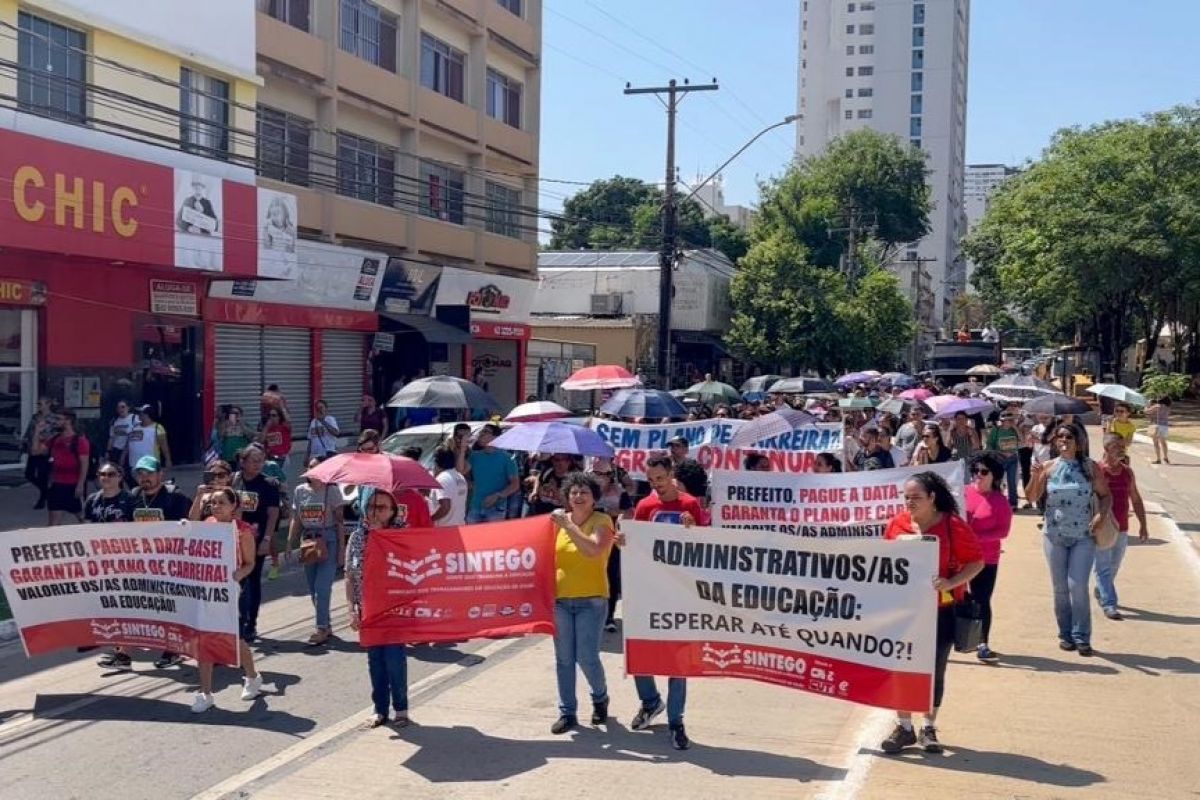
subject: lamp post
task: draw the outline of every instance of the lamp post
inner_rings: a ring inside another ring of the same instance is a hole
[[[731,163],[761,137],[772,130],[795,122],[802,118],[798,113],[787,116],[782,120],[763,129],[749,140],[706,178],[694,186],[684,200],[685,201],[695,196],[700,189],[715,178]]]

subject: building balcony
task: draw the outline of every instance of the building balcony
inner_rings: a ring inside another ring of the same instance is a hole
[[[483,120],[485,139],[488,148],[495,150],[519,161],[532,165],[536,164],[538,153],[537,144],[533,135],[526,131],[518,129],[485,115]]]
[[[489,265],[532,273],[536,273],[537,255],[537,247],[535,242],[485,232],[481,235],[482,241],[483,261]]]
[[[321,192],[321,199],[331,206],[332,231],[324,231],[339,236],[403,247],[407,245],[408,227],[411,219],[410,215],[390,207],[346,197],[329,192]],[[305,215],[301,212],[302,225]],[[315,226],[323,231],[323,225]]]
[[[468,262],[475,261],[477,236],[481,235],[475,230],[451,223],[423,216],[412,216],[409,223],[415,226],[416,238],[416,250],[430,254],[446,256]]]
[[[423,87],[418,93],[418,114],[422,122],[451,133],[470,142],[480,142],[480,121],[481,113],[476,109]]]
[[[412,116],[411,99],[411,82],[405,78],[338,49],[336,53],[336,71],[338,87],[344,92],[360,97],[407,116]]]
[[[261,12],[257,14],[256,32],[257,36],[257,53],[264,58],[281,63],[320,79],[326,72],[325,42],[317,37]]]
[[[535,61],[540,57],[540,38],[536,29],[529,21],[511,13],[494,2],[489,2],[486,12],[486,25],[494,33],[534,57]]]
[[[448,8],[460,15],[469,19],[477,24],[484,18],[483,0],[437,0],[437,4]],[[495,0],[488,0],[491,2]]]

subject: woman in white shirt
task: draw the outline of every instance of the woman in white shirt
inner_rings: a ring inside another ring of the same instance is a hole
[[[315,405],[315,412],[308,429],[309,445],[305,461],[314,458],[324,459],[337,452],[337,440],[340,435],[340,430],[336,419],[328,413],[327,403],[323,400],[318,400]]]
[[[137,417],[133,414],[127,401],[122,400],[117,403],[116,410],[116,415],[110,425],[110,434],[107,447],[107,459],[117,465],[123,464],[124,452],[128,445],[129,432],[139,423]]]

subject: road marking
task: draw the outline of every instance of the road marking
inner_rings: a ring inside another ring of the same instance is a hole
[[[854,800],[866,784],[870,771],[877,759],[876,750],[880,742],[887,736],[895,720],[894,712],[881,709],[874,709],[869,712],[852,744],[846,760],[850,763],[842,780],[817,796],[819,800]]]
[[[309,737],[193,796],[192,800],[217,800],[235,792],[355,729],[374,711],[373,706],[368,706],[363,709]],[[409,699],[457,674],[478,664],[480,659],[485,660],[524,640],[516,638],[495,641],[476,652],[467,654],[460,660],[442,668],[409,686]]]
[[[1145,507],[1148,512],[1159,515],[1166,526],[1170,538],[1176,543],[1180,545],[1184,552],[1184,557],[1196,578],[1200,581],[1200,551],[1189,536],[1181,530],[1171,514],[1167,510],[1164,505],[1158,502],[1146,502]]]

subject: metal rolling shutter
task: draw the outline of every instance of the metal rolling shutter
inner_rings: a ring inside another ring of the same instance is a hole
[[[254,326],[215,325],[215,352],[216,406],[235,404],[241,406],[245,412],[247,421],[256,425],[259,414],[261,394],[265,386],[262,373],[262,353],[261,328]]]
[[[263,328],[262,333],[263,372],[259,392],[269,384],[278,384],[287,401],[292,420],[293,435],[298,438],[306,436],[312,412],[311,381],[312,372],[311,351],[311,332],[307,329],[277,328]]]
[[[364,334],[348,331],[335,331],[327,330],[322,332],[322,395],[328,404],[330,412],[337,420],[343,436],[356,436],[360,427],[354,420],[362,401],[364,377]]]

